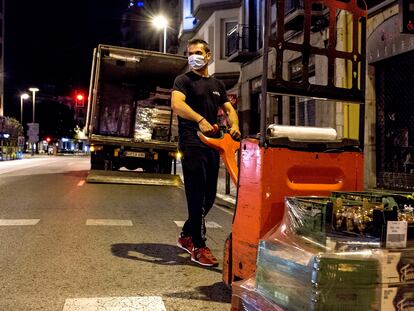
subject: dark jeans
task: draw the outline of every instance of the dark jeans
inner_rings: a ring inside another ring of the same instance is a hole
[[[204,218],[213,206],[215,200],[217,189],[217,183],[219,168],[219,153],[215,150],[206,148],[192,147],[184,147],[183,153],[182,164],[184,178],[185,190],[187,200],[188,218],[183,227],[182,236],[191,236],[195,247],[198,248],[204,247],[206,239],[205,236],[206,231]]]

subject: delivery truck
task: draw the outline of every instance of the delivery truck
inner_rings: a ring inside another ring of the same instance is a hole
[[[187,58],[183,56],[152,51],[105,45],[100,45],[94,49],[88,100],[85,130],[89,140],[91,155],[91,170],[97,170],[116,171],[122,168],[129,170],[137,170],[149,173],[171,174],[173,161],[178,149],[178,131],[177,118],[170,106],[170,100],[173,83],[176,76],[186,71],[187,67]]]

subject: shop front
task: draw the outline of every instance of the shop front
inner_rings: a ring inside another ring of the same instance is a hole
[[[368,62],[375,70],[373,87],[375,91],[375,131],[376,187],[384,188],[413,191],[414,187],[414,84],[414,34],[401,33],[399,23],[398,6],[393,6],[380,12],[371,19],[373,25],[377,24],[368,39]]]

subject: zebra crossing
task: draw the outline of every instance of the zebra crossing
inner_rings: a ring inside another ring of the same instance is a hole
[[[66,299],[64,306],[62,311],[132,311],[166,311],[164,303],[161,297],[157,296],[146,296],[142,297],[109,297],[87,298],[76,298]]]

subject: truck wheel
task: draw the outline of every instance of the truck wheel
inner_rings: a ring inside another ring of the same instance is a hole
[[[131,170],[136,170],[138,167],[138,165],[134,163],[125,163],[125,165],[124,165],[126,169]]]

